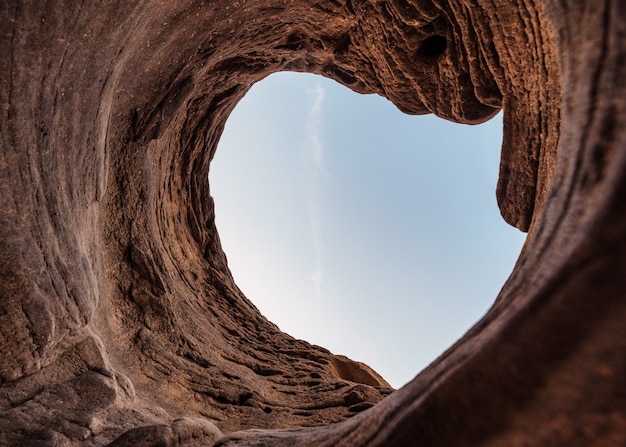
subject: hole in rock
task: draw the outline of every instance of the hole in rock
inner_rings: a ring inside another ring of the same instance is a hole
[[[445,36],[434,35],[429,37],[423,41],[419,48],[419,55],[427,57],[436,57],[444,53],[447,47],[447,42]]]
[[[526,235],[504,223],[497,208],[495,195],[502,127],[500,115],[481,126],[456,125],[432,116],[407,116],[385,99],[375,95],[359,95],[334,82],[319,76],[280,72],[255,85],[230,115],[211,168],[210,183],[215,202],[217,227],[236,283],[263,314],[287,333],[370,365],[395,387],[404,385],[470,328],[488,309],[513,267]]]

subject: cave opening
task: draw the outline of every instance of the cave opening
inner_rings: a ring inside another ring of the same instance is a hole
[[[495,195],[502,130],[501,115],[484,124],[475,126],[453,124],[430,115],[417,117],[403,114],[385,99],[375,95],[360,95],[321,76],[297,73],[277,73],[256,84],[237,106],[228,120],[211,167],[210,185],[216,208],[216,222],[229,267],[238,286],[269,320],[291,335],[368,364],[395,387],[401,387],[452,344],[487,311],[513,267],[526,235],[505,223],[498,212]]]

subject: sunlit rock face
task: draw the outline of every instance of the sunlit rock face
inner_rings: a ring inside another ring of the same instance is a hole
[[[581,1],[257,0],[194,2],[85,2],[80,5],[8,0],[0,4],[0,189],[0,445],[16,445],[423,446],[623,446],[626,442],[626,306],[623,292],[626,275],[626,34],[626,6],[621,2]],[[230,112],[254,82],[280,69],[324,74],[357,91],[383,94],[406,113],[431,113],[460,123],[480,123],[504,108],[504,138],[497,196],[504,220],[530,233],[525,250],[491,310],[459,342],[397,393],[370,368],[283,334],[246,299],[232,281],[216,230],[207,174],[221,132]]]

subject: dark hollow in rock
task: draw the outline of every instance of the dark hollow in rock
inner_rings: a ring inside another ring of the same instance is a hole
[[[215,0],[208,2],[109,1],[80,3],[6,0],[0,3],[0,350],[0,445],[159,445],[386,446],[624,446],[626,442],[626,302],[623,291],[626,266],[626,3],[606,0],[555,1],[451,0]],[[406,113],[431,113],[463,124],[481,123],[504,109],[504,133],[497,198],[504,220],[530,234],[519,261],[489,312],[442,356],[399,391],[393,392],[370,368],[283,334],[262,316],[234,284],[216,230],[207,174],[226,118],[253,83],[281,69],[322,74],[358,92],[384,95]]]
[[[417,56],[420,57],[435,57],[439,56],[444,53],[447,47],[447,42],[444,36],[435,35],[429,37],[422,42],[419,48]]]

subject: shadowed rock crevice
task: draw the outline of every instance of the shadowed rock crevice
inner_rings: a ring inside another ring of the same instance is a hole
[[[623,278],[626,274],[625,144],[626,138],[625,7],[619,2],[490,1],[222,0],[207,2],[116,2],[71,4],[7,1],[0,6],[0,253],[0,443],[11,445],[285,445],[346,446],[431,445],[469,446],[526,445],[616,446],[625,444],[626,414]],[[281,69],[322,74],[358,92],[382,94],[408,114],[432,113],[455,122],[477,124],[504,110],[504,134],[497,197],[504,220],[529,233],[526,247],[491,311],[454,346],[397,393],[368,367],[284,334],[264,318],[233,282],[216,230],[209,184],[210,163],[228,115],[254,83]]]

